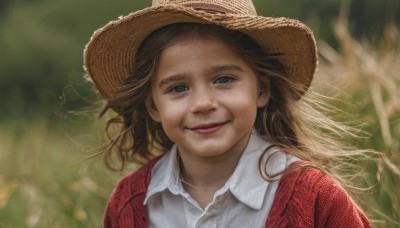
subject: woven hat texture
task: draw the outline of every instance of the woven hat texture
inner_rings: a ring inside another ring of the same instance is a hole
[[[251,0],[153,0],[152,6],[129,14],[110,22],[95,32],[86,46],[84,53],[84,65],[86,72],[92,79],[96,87],[105,99],[111,99],[131,71],[134,64],[137,49],[144,39],[154,31],[170,24],[188,22],[220,25],[233,30],[237,30],[249,35],[263,48],[266,53],[282,53],[280,60],[285,67],[287,75],[293,81],[308,88],[312,80],[317,64],[317,50],[314,37],[311,30],[305,25],[297,20],[285,18],[278,18],[258,16]]]

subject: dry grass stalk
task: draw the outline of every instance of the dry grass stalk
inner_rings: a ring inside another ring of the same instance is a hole
[[[347,13],[349,5],[343,4],[340,16],[334,27],[334,30],[341,48],[341,53],[339,53],[324,42],[320,42],[320,54],[326,61],[322,62],[319,73],[322,80],[327,80],[332,85],[339,88],[344,88],[345,93],[352,94],[359,89],[368,86],[370,90],[370,99],[373,103],[375,108],[375,112],[378,118],[385,146],[389,148],[393,146],[394,140],[390,124],[390,120],[394,115],[400,111],[400,70],[399,66],[400,56],[396,50],[399,44],[398,35],[398,31],[393,24],[389,24],[385,34],[383,48],[372,48],[367,44],[362,44],[353,38],[348,30]]]

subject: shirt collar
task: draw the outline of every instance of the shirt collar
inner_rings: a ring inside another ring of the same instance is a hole
[[[179,180],[179,162],[177,150],[177,146],[175,144],[156,164],[152,170],[152,176],[147,192],[144,202],[145,206],[147,204],[149,199],[154,195],[167,189],[169,189],[173,194],[178,194],[179,189],[182,188],[181,184]]]
[[[262,206],[264,199],[266,195],[269,182],[263,179],[258,168],[259,159],[263,151],[272,145],[268,141],[258,135],[257,131],[253,129],[248,144],[240,159],[238,164],[235,170],[222,189],[229,189],[236,198],[242,203],[254,209],[259,210]],[[149,199],[156,194],[165,190],[168,189],[171,193],[176,195],[183,192],[183,188],[179,179],[179,161],[176,144],[157,162],[152,171],[152,178],[143,204],[147,204]],[[286,154],[275,149],[267,150],[267,154],[263,160],[265,164],[266,158],[271,154],[275,155],[269,160],[268,173],[276,173],[284,170],[287,165],[286,158]]]
[[[257,132],[253,130],[248,144],[240,159],[238,164],[234,172],[227,182],[226,185],[237,199],[244,204],[256,210],[261,209],[266,195],[269,184],[261,175],[259,171],[259,161],[260,157],[265,150],[272,145],[265,139],[259,136]],[[272,148],[266,152],[265,158],[275,151],[276,153],[271,159],[268,164],[269,165],[268,170],[269,173],[276,173],[285,169],[286,157],[284,153],[278,152],[276,148]],[[263,159],[263,163],[264,165],[267,159]]]

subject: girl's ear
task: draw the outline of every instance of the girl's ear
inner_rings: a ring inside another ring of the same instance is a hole
[[[145,104],[148,112],[151,118],[156,122],[161,122],[161,120],[159,112],[153,101],[152,97],[150,96],[145,100]]]
[[[260,108],[265,107],[268,103],[270,95],[269,90],[268,88],[262,88],[261,90],[260,88],[259,94],[257,100],[257,107]]]

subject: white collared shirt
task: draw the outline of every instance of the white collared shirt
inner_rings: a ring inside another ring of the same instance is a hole
[[[179,178],[179,164],[176,145],[159,160],[152,170],[152,178],[145,199],[144,204],[148,206],[149,214],[149,227],[166,228],[198,228],[202,227],[206,228],[221,227],[265,227],[266,221],[273,202],[279,181],[269,182],[263,179],[258,170],[258,161],[263,151],[271,145],[271,144],[261,137],[253,129],[248,145],[243,153],[235,170],[223,187],[216,192],[211,203],[203,209],[199,205],[184,189]],[[275,148],[268,150],[264,162],[269,155],[273,155],[268,163],[268,172],[272,174],[283,170],[299,158],[279,151]]]

